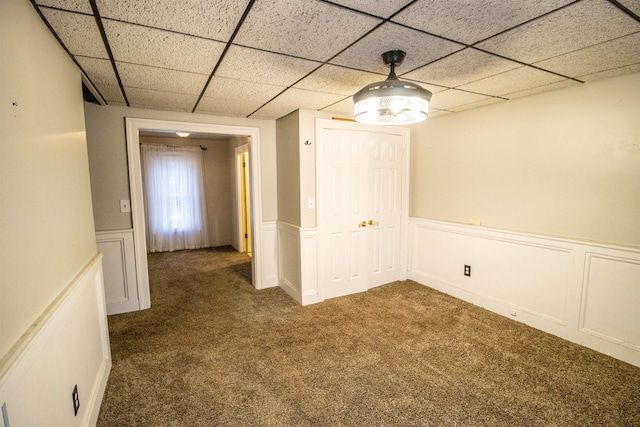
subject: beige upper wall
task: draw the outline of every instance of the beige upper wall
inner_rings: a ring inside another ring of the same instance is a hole
[[[125,118],[136,118],[226,125],[258,128],[260,133],[260,154],[262,202],[262,213],[263,221],[277,220],[277,198],[275,120],[265,120],[150,110],[136,108],[109,106],[101,106],[85,103],[85,115],[91,177],[91,183],[96,231],[127,229],[133,228],[130,213],[120,213],[118,200],[130,198],[129,191],[125,129]]]
[[[0,357],[5,356],[22,335],[96,254],[86,143],[80,72],[49,31],[28,0],[0,1],[0,91],[1,95],[0,148]]]
[[[312,228],[317,225],[316,209],[308,209],[309,198],[316,198],[316,119],[349,118],[347,114],[332,112],[301,109],[277,120],[278,158],[278,212],[280,220],[296,226]]]
[[[278,195],[278,219],[292,225],[300,225],[300,173],[299,148],[299,111],[294,112],[277,120],[276,124],[277,142],[277,153]]]
[[[474,110],[438,117],[412,127],[410,214],[415,217],[465,223],[480,221],[488,227],[640,247],[640,73],[616,78],[577,85],[564,89],[510,101]]]

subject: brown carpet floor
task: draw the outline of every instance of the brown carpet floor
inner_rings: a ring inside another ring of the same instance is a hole
[[[113,366],[99,415],[98,426],[640,426],[640,369],[528,327],[410,281],[389,284],[363,293],[302,307],[278,288],[256,291],[250,284],[250,258],[226,248],[149,255],[152,309],[109,317]]]

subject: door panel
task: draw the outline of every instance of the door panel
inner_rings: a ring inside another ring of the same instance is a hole
[[[321,294],[323,299],[365,291],[372,287],[397,280],[401,278],[400,253],[402,202],[401,195],[404,136],[370,131],[318,127],[317,133],[318,153],[318,180],[325,178],[329,181],[318,185],[318,211],[320,254],[319,263]]]
[[[366,250],[365,228],[358,226],[364,219],[367,204],[366,183],[366,151],[367,133],[327,133],[322,136],[327,143],[323,147],[325,166],[324,171],[331,181],[329,185],[324,187],[327,192],[319,195],[319,199],[328,204],[324,218],[327,232],[320,236],[321,247],[325,248],[323,260],[330,260],[329,270],[331,274],[324,282],[324,297],[328,298],[360,292],[367,291],[366,271],[366,259],[363,259],[363,254]]]
[[[402,156],[403,136],[395,135],[371,133],[369,144],[371,149],[370,164],[370,185],[369,190],[371,202],[369,208],[370,216],[369,220],[373,221],[370,231],[374,242],[370,246],[372,253],[370,257],[372,263],[369,273],[368,287],[370,288],[400,279],[401,269],[399,253],[401,236],[402,202],[401,198]]]

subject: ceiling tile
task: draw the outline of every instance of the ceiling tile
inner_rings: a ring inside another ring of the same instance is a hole
[[[451,111],[443,110],[431,109],[430,107],[429,114],[429,119],[433,119],[433,118],[449,114],[451,114]]]
[[[566,79],[561,81],[545,85],[535,87],[503,95],[505,97],[509,99],[513,99],[536,94],[550,91],[580,84],[582,84],[574,80]]]
[[[560,76],[535,69],[527,66],[525,66],[502,73],[464,85],[459,86],[460,89],[496,96],[507,94],[553,83],[564,79]]]
[[[210,75],[225,47],[224,43],[162,30],[154,29],[105,19],[103,21],[106,33],[114,56],[117,61],[126,62],[205,74]]]
[[[115,73],[111,64],[110,60],[106,59],[91,58],[78,56],[76,59],[91,81],[106,101],[110,103],[112,101],[124,102],[124,98],[120,89]]]
[[[292,88],[287,90],[281,95],[259,110],[251,117],[257,117],[278,118],[298,109],[304,109],[317,110],[325,108],[344,99],[345,96],[311,91],[300,89]]]
[[[146,89],[134,88],[125,87],[125,91],[129,100],[131,107],[137,107],[163,110],[176,111],[191,112],[197,100],[198,96],[168,92],[154,91]]]
[[[93,11],[90,4],[87,0],[36,0],[37,5],[55,7],[53,8],[61,9],[83,13],[89,14],[93,15]]]
[[[209,112],[219,114],[224,114],[225,109],[229,110],[229,114],[246,116],[257,110],[263,105],[285,90],[287,87],[230,79],[214,76],[207,89],[203,98],[197,108],[197,112]]]
[[[100,58],[109,58],[103,43],[101,36],[93,16],[70,12],[66,12],[42,7],[41,11],[67,48],[72,54]]]
[[[373,28],[381,21],[337,6],[314,0],[257,0],[235,38],[233,43],[321,61],[325,61]]]
[[[262,104],[255,102],[255,100],[247,98],[243,99],[237,99],[231,102],[227,99],[221,98],[204,96],[201,100],[196,109],[195,113],[205,113],[218,115],[237,116],[246,117],[259,108]]]
[[[638,16],[640,16],[640,1],[638,0],[618,0],[619,2],[620,3],[626,7]]]
[[[472,44],[505,30],[513,27],[569,3],[574,0],[547,0],[525,1],[485,0],[419,0],[392,19],[394,21],[440,36],[463,43]]]
[[[450,87],[454,87],[506,71],[512,69],[520,67],[520,64],[491,55],[471,48],[467,48],[412,72],[403,75],[403,78],[414,79],[420,81],[428,82]]]
[[[320,63],[292,57],[238,46],[231,46],[216,73],[217,76],[240,80],[283,86],[290,86],[320,65]]]
[[[427,83],[416,80],[410,79],[403,76],[402,80],[410,81],[415,83],[434,94],[450,89],[448,87],[440,86]]]
[[[640,62],[640,32],[634,34],[616,39],[536,63],[538,67],[571,77],[580,77],[584,75],[591,74],[612,69],[620,68]]]
[[[324,65],[309,76],[294,85],[297,88],[343,95],[347,96],[352,95],[368,84],[385,79],[386,76],[370,73],[332,65]]]
[[[349,115],[353,118],[354,108],[353,97],[349,97],[339,102],[329,106],[323,110],[327,111],[331,111],[335,112]]]
[[[199,95],[202,91],[209,76],[207,75],[145,66],[120,62],[115,62],[122,82],[125,87],[137,88],[195,95]]]
[[[533,63],[636,32],[640,30],[640,23],[635,20],[605,0],[584,0],[532,22],[495,37],[477,45],[482,49],[527,63]]]
[[[504,99],[496,98],[489,98],[478,101],[466,104],[458,105],[459,106],[450,107],[449,110],[453,112],[458,112],[481,107],[498,103],[506,101]]]
[[[388,0],[382,1],[360,0],[334,0],[332,2],[345,6],[371,14],[380,17],[387,18],[412,1],[413,0]]]
[[[433,96],[430,104],[430,108],[433,107],[434,109],[445,110],[454,107],[481,101],[489,99],[491,97],[483,95],[454,89],[450,89],[439,93]]]
[[[591,81],[600,79],[609,78],[621,75],[635,73],[640,71],[640,63],[635,64],[631,65],[625,67],[617,68],[601,72],[591,74],[579,77],[582,81]]]
[[[286,89],[286,86],[281,86],[237,80],[214,76],[205,93],[205,96],[233,100],[240,100],[248,98],[254,100],[259,103],[256,108],[262,105]]]
[[[235,29],[246,7],[246,1],[212,0],[184,0],[180,1],[166,0],[95,0],[102,18],[109,18],[152,27],[170,30],[186,34],[195,35],[221,41],[227,41]]]
[[[396,70],[396,74],[402,74],[444,56],[461,49],[462,45],[457,44],[391,23],[386,23],[359,41],[329,62],[335,64],[385,74],[389,73],[389,67],[385,65],[381,57],[384,52],[395,50],[402,50],[407,53],[403,63]]]

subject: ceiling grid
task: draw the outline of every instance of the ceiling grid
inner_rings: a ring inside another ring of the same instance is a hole
[[[353,113],[352,95],[367,84],[384,79],[388,72],[380,57],[384,51],[400,49],[407,53],[405,62],[396,70],[401,78],[414,81],[432,92],[432,116],[452,113],[608,77],[640,71],[640,0],[456,0],[391,0],[376,2],[366,0],[124,0],[31,0],[32,4],[83,73],[104,104],[221,115],[275,119],[299,108]]]

